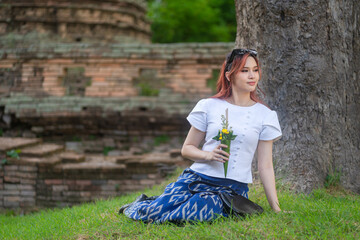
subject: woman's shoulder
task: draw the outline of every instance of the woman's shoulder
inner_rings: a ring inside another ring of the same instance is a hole
[[[222,100],[217,98],[210,98],[212,97],[208,98],[200,99],[197,104],[205,106],[213,106],[213,104],[221,104],[222,102]]]
[[[193,112],[205,112],[205,114],[208,110],[209,100],[208,98],[206,98],[202,99],[198,100],[198,101],[192,111]]]
[[[258,117],[262,118],[263,121],[267,121],[267,119],[276,119],[278,118],[277,113],[276,111],[271,109],[267,106],[263,104],[258,102],[257,105],[258,105],[257,108],[256,115],[257,113]]]
[[[274,111],[269,108],[269,107],[264,104],[260,102],[258,102],[256,103],[259,111],[266,113],[271,113],[269,112]]]

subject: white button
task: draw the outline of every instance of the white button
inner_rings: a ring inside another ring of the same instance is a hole
[[[240,150],[240,148],[237,148],[237,150]]]
[[[232,167],[232,169],[235,169],[235,167]]]
[[[244,128],[244,130],[247,130],[247,128]]]
[[[242,136],[245,136],[245,134],[242,134]]]
[[[248,123],[247,121],[246,125],[250,124]]]
[[[250,117],[251,116],[247,116],[248,120]]]

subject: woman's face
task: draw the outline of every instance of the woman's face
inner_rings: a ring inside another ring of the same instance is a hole
[[[232,85],[233,91],[247,92],[251,92],[255,90],[259,80],[259,69],[255,60],[253,57],[249,56],[247,59],[243,69],[242,69],[236,74],[235,75],[231,81],[232,81]]]

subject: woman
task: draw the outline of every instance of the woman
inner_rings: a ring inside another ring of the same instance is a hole
[[[182,149],[183,156],[194,161],[191,167],[183,172],[176,182],[169,184],[162,195],[154,199],[142,195],[133,203],[121,208],[120,212],[133,219],[148,222],[162,223],[166,221],[182,222],[187,221],[209,221],[221,216],[228,216],[223,210],[223,205],[219,196],[210,191],[219,190],[219,188],[197,186],[198,193],[191,194],[188,187],[191,182],[200,180],[231,188],[247,198],[248,184],[252,182],[251,165],[254,154],[257,149],[259,172],[269,204],[275,212],[281,211],[276,193],[274,171],[272,161],[272,150],[273,142],[282,136],[276,112],[271,110],[260,102],[256,94],[256,89],[261,73],[256,51],[248,49],[234,49],[227,57],[222,67],[217,85],[218,93],[211,98],[200,100],[186,119],[192,124]],[[200,143],[205,140],[203,147],[199,149]]]

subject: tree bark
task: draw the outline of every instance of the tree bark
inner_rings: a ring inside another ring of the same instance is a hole
[[[301,191],[308,192],[324,184],[327,176],[335,180],[336,172],[340,172],[340,184],[346,188],[360,193],[360,96],[359,90],[360,42],[360,1],[310,0],[305,1],[285,0],[235,0],[238,24],[236,42],[236,47],[257,49],[263,74],[260,86],[266,94],[265,100],[271,108],[277,111],[283,131],[283,138],[275,144],[274,157],[276,173],[292,183]]]

